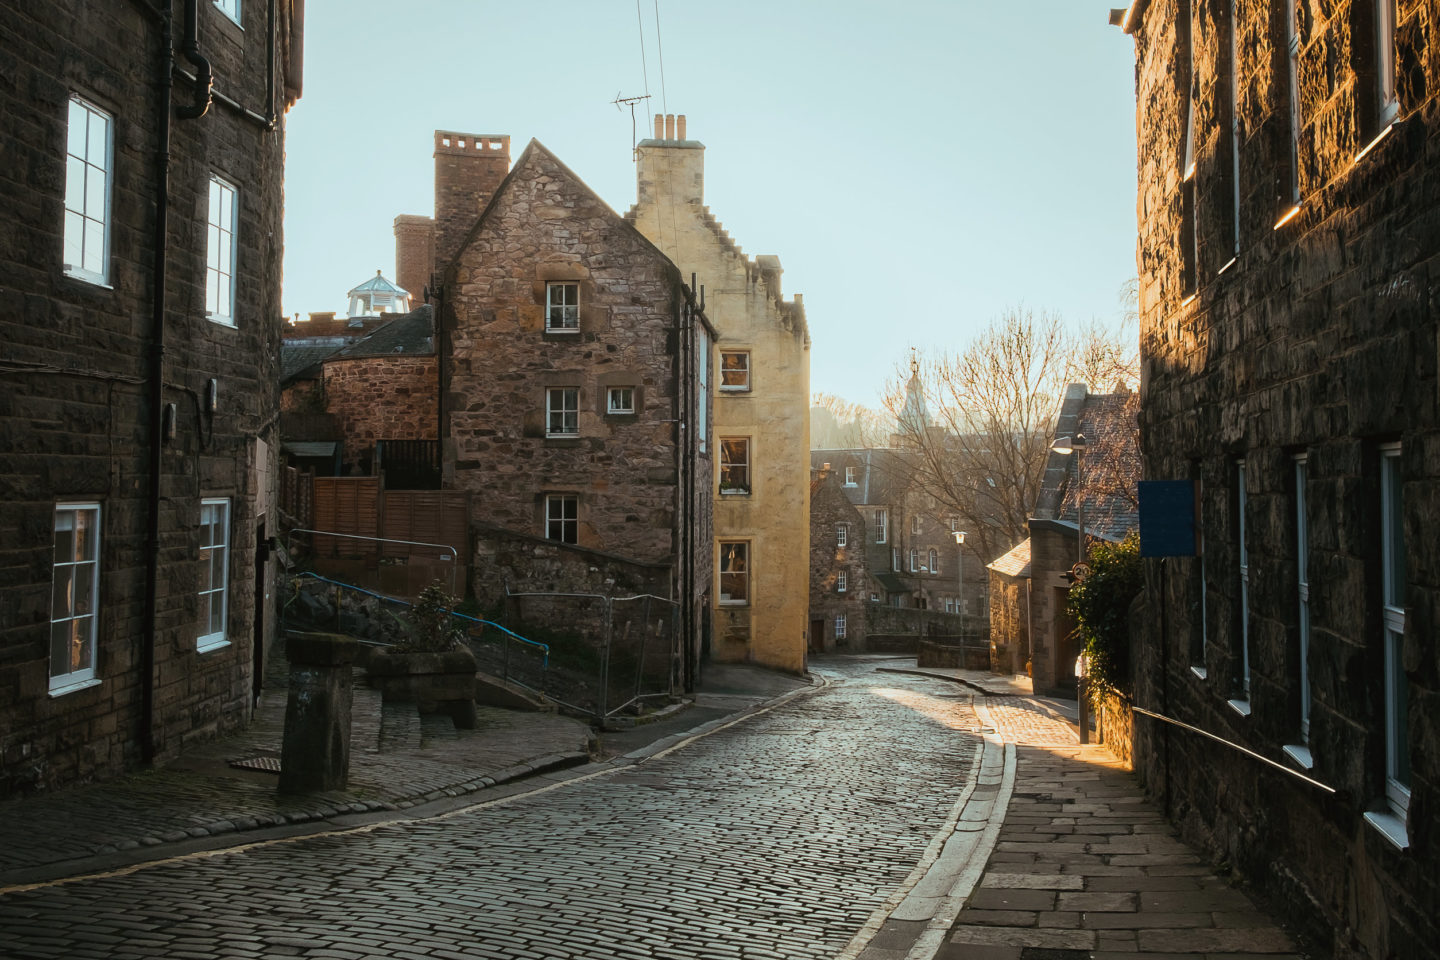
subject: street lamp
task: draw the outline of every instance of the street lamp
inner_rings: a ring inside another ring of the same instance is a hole
[[[1083,434],[1077,434],[1073,437],[1059,437],[1051,444],[1051,450],[1062,455],[1075,454],[1076,478],[1076,493],[1078,537],[1077,562],[1085,562],[1085,533],[1083,507],[1082,458],[1088,442]]]
[[[957,612],[963,616],[965,609],[965,599],[963,593],[963,553],[962,549],[966,535],[966,531],[954,531],[953,535],[957,544],[957,559],[958,595],[957,602],[958,608]]]

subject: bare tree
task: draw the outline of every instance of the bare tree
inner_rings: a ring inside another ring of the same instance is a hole
[[[1028,536],[1028,521],[1036,506],[1049,451],[1050,435],[1067,383],[1084,382],[1097,389],[1123,393],[1136,383],[1138,351],[1123,328],[1111,331],[1094,321],[1072,334],[1056,316],[1015,307],[996,319],[959,354],[917,355],[908,371],[901,369],[888,385],[886,407],[894,423],[892,460],[907,474],[905,481],[934,501],[939,511],[960,518],[983,557],[994,558]]]

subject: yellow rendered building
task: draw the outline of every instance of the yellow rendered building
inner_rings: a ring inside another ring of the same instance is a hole
[[[706,312],[719,336],[711,349],[713,424],[707,441],[715,447],[715,581],[710,600],[714,615],[710,654],[718,662],[746,661],[798,673],[805,669],[808,637],[810,475],[809,471],[809,337],[801,295],[782,299],[780,259],[773,256],[746,257],[703,204],[704,144],[686,139],[685,116],[655,116],[655,138],[641,141],[637,146],[638,199],[627,218],[704,290]]]

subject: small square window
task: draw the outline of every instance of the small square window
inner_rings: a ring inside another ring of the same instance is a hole
[[[842,593],[847,592],[847,573],[844,569],[837,571],[836,578],[836,592]]]
[[[546,332],[578,333],[579,329],[579,285],[575,283],[547,283]]]
[[[748,586],[749,582],[748,559],[748,541],[723,541],[719,543],[720,559],[720,604],[748,604]]]
[[[62,504],[55,508],[49,672],[49,690],[53,693],[63,692],[94,681],[96,666],[96,622],[98,618],[98,584],[100,573],[100,505],[96,503]]]
[[[721,438],[720,493],[725,494],[747,494],[751,493],[749,445],[749,438]]]
[[[547,437],[578,437],[579,389],[572,387],[561,387],[547,389],[547,410],[546,433]]]
[[[612,414],[633,414],[635,410],[635,387],[610,387],[607,391],[607,413]]]
[[[241,0],[214,0],[215,6],[223,13],[238,25],[241,21]]]
[[[744,392],[751,390],[750,377],[750,353],[746,351],[721,351],[721,383],[719,388],[723,391]]]
[[[108,284],[110,203],[113,163],[112,118],[87,102],[71,96],[68,110],[66,170],[63,241],[64,270],[68,275],[101,285]]]
[[[229,499],[207,499],[202,502],[200,525],[200,622],[197,648],[202,651],[227,645],[226,622],[228,595],[229,524],[230,504]]]
[[[229,326],[235,326],[236,218],[236,189],[224,180],[212,176],[210,180],[207,219],[206,274],[206,310],[208,319]]]
[[[571,494],[552,495],[546,496],[546,538],[552,540],[570,544],[578,544],[578,496]]]

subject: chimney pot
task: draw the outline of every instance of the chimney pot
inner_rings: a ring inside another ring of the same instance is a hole
[[[682,140],[686,140],[686,115],[677,115],[676,121],[677,131],[677,139]]]
[[[674,140],[675,119],[674,115],[665,114],[665,140]]]
[[[664,139],[664,119],[662,114],[654,114],[654,138],[658,140]]]

